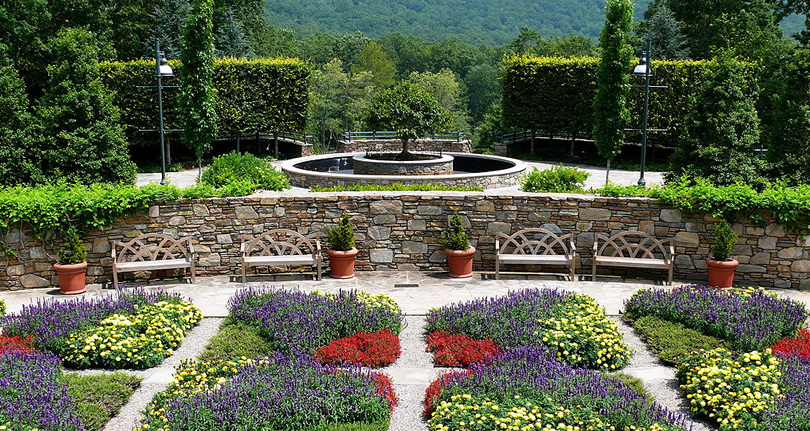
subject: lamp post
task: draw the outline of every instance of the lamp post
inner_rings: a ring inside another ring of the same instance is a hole
[[[165,132],[163,118],[162,91],[163,87],[161,78],[174,76],[172,70],[163,54],[160,50],[159,38],[156,38],[155,43],[156,76],[157,82],[156,86],[158,95],[159,115],[159,130],[161,154],[161,179],[160,184],[165,185],[166,170],[165,147]]]
[[[650,77],[652,76],[651,59],[651,41],[648,39],[646,49],[642,54],[639,64],[634,68],[633,75],[644,77],[645,81],[644,87],[645,89],[642,126],[642,146],[640,170],[640,177],[637,184],[643,187],[646,187],[645,173],[646,151],[647,145],[648,123],[649,94],[650,92]]]

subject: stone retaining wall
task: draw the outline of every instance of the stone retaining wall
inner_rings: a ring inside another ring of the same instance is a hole
[[[521,193],[502,195],[445,193],[373,194],[343,194],[345,195],[307,194],[298,196],[262,197],[176,201],[153,206],[142,214],[121,221],[102,232],[91,232],[84,240],[88,251],[88,282],[108,282],[111,277],[110,241],[156,232],[179,236],[192,235],[199,255],[198,274],[236,274],[239,268],[239,242],[242,234],[253,234],[274,228],[291,228],[303,233],[321,231],[336,224],[342,212],[348,212],[357,228],[358,270],[445,270],[444,256],[436,238],[454,210],[459,210],[477,248],[475,271],[494,270],[494,233],[510,233],[525,227],[544,227],[564,232],[577,231],[576,244],[581,254],[581,274],[589,274],[594,233],[612,233],[623,230],[641,230],[662,238],[676,238],[676,279],[705,280],[705,264],[715,220],[707,217],[687,218],[656,200],[641,198],[609,198],[575,195],[540,195]],[[733,253],[741,261],[737,279],[768,287],[810,288],[810,239],[800,240],[770,219],[763,228],[742,222],[732,225],[741,238]],[[0,275],[0,289],[56,286],[52,265],[56,250],[30,238],[27,232],[14,231],[5,240],[20,256],[7,261]],[[666,273],[646,271],[647,278],[665,279]]]
[[[401,151],[402,147],[401,141],[397,139],[381,139],[379,140],[365,140],[339,141],[336,152],[340,153],[347,152],[364,152]],[[441,140],[419,139],[414,141],[410,141],[409,148],[412,151],[441,152],[446,152],[471,153],[471,142],[468,140]]]

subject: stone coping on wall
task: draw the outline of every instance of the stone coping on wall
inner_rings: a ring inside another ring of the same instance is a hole
[[[458,210],[476,248],[475,271],[492,271],[494,267],[494,237],[497,232],[512,233],[522,228],[539,227],[562,233],[574,232],[581,263],[578,274],[589,275],[594,236],[598,233],[610,234],[625,230],[640,230],[661,238],[674,238],[677,252],[675,275],[676,280],[705,281],[705,260],[712,242],[715,219],[708,216],[688,217],[657,200],[646,198],[614,198],[574,194],[536,194],[501,190],[484,192],[351,192],[347,193],[269,192],[250,197],[171,201],[158,204],[116,223],[102,231],[91,232],[82,239],[88,251],[88,283],[108,282],[111,277],[110,242],[134,237],[146,233],[162,233],[174,236],[192,236],[198,256],[198,274],[237,274],[240,265],[239,243],[243,234],[255,234],[269,229],[290,228],[305,234],[333,227],[344,212],[349,214],[357,230],[358,270],[408,270],[445,271],[444,255],[437,238],[454,211]],[[739,281],[766,287],[799,288],[810,289],[810,238],[808,232],[788,233],[772,219],[767,219],[762,227],[743,220],[732,225],[740,238],[733,254],[741,263],[737,273]],[[0,289],[56,286],[56,278],[52,268],[58,243],[52,246],[33,239],[30,232],[24,229],[7,233],[6,243],[19,254],[17,258],[7,258],[0,268]],[[666,278],[665,272],[646,271],[645,278]],[[558,270],[550,267],[506,268],[553,272]],[[605,269],[603,274],[634,275],[622,270]]]

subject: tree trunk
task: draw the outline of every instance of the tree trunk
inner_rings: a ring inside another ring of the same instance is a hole
[[[606,172],[605,185],[607,186],[609,183],[609,179],[611,160],[609,159],[608,158],[606,168]]]
[[[402,138],[402,154],[408,154],[409,152],[409,141],[408,139]]]
[[[241,138],[241,133],[242,132],[238,131],[236,133],[236,150],[238,154],[241,154],[240,144]]]

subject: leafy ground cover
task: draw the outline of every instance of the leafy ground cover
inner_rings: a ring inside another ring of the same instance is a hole
[[[429,335],[441,330],[448,334],[463,334],[475,340],[490,340],[502,350],[533,346],[544,346],[555,352],[558,358],[572,365],[604,370],[614,370],[624,367],[632,356],[615,323],[607,318],[603,309],[593,298],[556,289],[528,289],[514,292],[502,297],[478,299],[434,309],[428,312],[426,330]],[[441,347],[436,345],[434,351]]]
[[[651,315],[640,318],[631,324],[651,349],[663,362],[673,365],[685,356],[701,350],[711,350],[717,348],[730,348],[727,342],[686,327],[679,323],[669,321]]]
[[[259,328],[242,323],[226,320],[220,327],[219,332],[210,339],[203,352],[198,359],[202,361],[222,361],[237,360],[243,357],[247,359],[267,356],[273,352],[272,343],[261,336]]]
[[[74,373],[67,373],[62,375],[61,379],[67,387],[69,396],[74,400],[76,413],[80,418],[85,429],[89,431],[101,430],[104,426],[120,409],[129,399],[132,394],[139,385],[142,379],[122,372],[116,372],[109,374],[81,375]]]
[[[229,319],[259,328],[260,334],[272,343],[275,349],[282,352],[309,355],[314,355],[319,347],[328,346],[331,342],[363,333],[373,333],[387,329],[392,335],[398,335],[401,329],[401,310],[394,301],[383,295],[371,295],[361,291],[342,291],[338,293],[305,292],[281,289],[275,290],[264,288],[248,288],[238,292],[229,300]],[[397,343],[396,350],[399,351],[399,339],[395,337]]]
[[[77,368],[101,367],[117,369],[128,368],[148,368],[159,364],[182,340],[186,332],[201,319],[201,313],[193,304],[177,295],[135,289],[130,291],[119,290],[116,294],[93,299],[81,298],[66,301],[40,300],[36,303],[24,306],[21,312],[6,316],[2,321],[5,336],[33,337],[35,349],[53,352],[61,358],[66,366]]]
[[[506,351],[490,362],[473,364],[468,370],[446,374],[430,386],[424,403],[430,431],[467,430],[579,429],[584,430],[685,430],[686,417],[666,410],[618,378],[609,376],[597,371],[577,368],[557,359],[556,354],[541,347],[524,347]]]
[[[625,304],[625,314],[630,318],[635,319],[650,315],[673,322],[677,322],[708,335],[728,341],[732,348],[741,351],[758,350],[772,345],[783,338],[794,336],[807,317],[807,312],[803,304],[796,301],[776,297],[759,290],[748,292],[724,291],[703,286],[684,286],[676,289],[647,289],[636,292]]]

